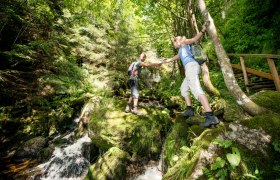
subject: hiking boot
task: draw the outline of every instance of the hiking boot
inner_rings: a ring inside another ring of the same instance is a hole
[[[205,120],[205,122],[200,124],[201,127],[205,127],[206,129],[206,127],[215,126],[218,124],[219,124],[220,121],[219,120],[215,115],[206,115]]]
[[[137,107],[138,106],[133,106],[135,107],[131,110],[131,114],[132,113],[136,115],[144,115],[141,111],[140,113]]]
[[[182,113],[183,117],[190,118],[188,117],[194,116],[194,111],[192,107],[187,107],[187,108],[183,114]]]
[[[136,115],[144,115],[144,113],[137,111],[133,110],[130,112]]]

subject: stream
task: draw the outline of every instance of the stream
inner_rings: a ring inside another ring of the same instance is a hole
[[[162,164],[163,166],[162,161],[163,163],[162,154],[159,161],[154,163],[149,163],[149,164],[145,166],[145,171],[139,175],[138,175],[135,177],[128,179],[131,180],[161,180],[162,178]]]
[[[77,180],[84,179],[88,172],[88,170],[91,165],[90,161],[91,149],[91,140],[86,132],[82,137],[77,139],[75,131],[77,130],[77,125],[81,118],[80,117],[74,120],[76,125],[71,131],[63,135],[58,135],[50,141],[48,143],[50,147],[51,145],[54,149],[50,158],[48,161],[31,168],[26,169],[16,174],[12,175],[13,179],[29,179],[36,180],[40,179],[49,180],[62,180],[66,179]],[[133,180],[162,180],[162,155],[160,155],[160,159],[157,161],[151,160],[143,161],[138,167],[138,171],[133,173],[131,177],[126,177],[126,179]],[[159,102],[149,102],[145,101],[140,104],[146,106],[154,106],[158,108],[164,108]],[[58,145],[54,145],[61,141],[64,143]]]
[[[90,155],[90,146],[91,140],[88,136],[87,134],[86,134],[75,142],[76,143],[63,147],[56,147],[50,160],[47,162],[38,166],[38,167],[42,169],[43,171],[41,178],[42,179],[65,179],[69,178],[74,179],[81,179],[81,177],[85,177],[90,166],[90,161],[89,163]],[[75,133],[71,134],[66,138],[72,137],[71,136]]]

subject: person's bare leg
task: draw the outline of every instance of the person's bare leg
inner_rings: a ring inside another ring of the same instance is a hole
[[[212,112],[210,105],[207,98],[205,94],[201,94],[200,96],[199,94],[199,100],[202,105],[203,106],[205,111],[208,112]]]
[[[127,105],[125,109],[125,112],[129,112],[131,110],[133,98],[131,96],[128,101]]]
[[[133,110],[134,112],[138,112],[137,103],[138,105],[138,98],[133,98]]]
[[[185,102],[187,106],[191,106],[191,101],[190,96],[185,96],[184,99],[185,97]]]

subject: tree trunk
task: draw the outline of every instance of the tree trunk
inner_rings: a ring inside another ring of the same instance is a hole
[[[206,5],[204,0],[198,0],[198,6],[203,18],[205,22],[210,21],[210,23],[207,29],[207,31],[209,34],[213,42],[215,50],[216,53],[220,64],[224,79],[226,85],[231,94],[233,95],[237,102],[245,111],[254,116],[263,113],[267,111],[267,110],[262,107],[259,106],[249,99],[247,96],[241,89],[237,83],[230,62],[230,60],[227,55],[218,37],[215,25],[213,20],[210,14],[206,8]]]
[[[201,65],[202,75],[204,85],[208,91],[209,92],[217,96],[221,95],[220,94],[219,90],[213,85],[210,78],[209,69],[206,63],[206,62]]]
[[[209,69],[206,63],[206,62],[201,65],[202,75],[203,82],[205,87],[208,92],[213,94],[217,96],[221,95],[220,94],[219,90],[212,84],[209,73]],[[192,36],[193,36],[199,33],[199,29],[198,28],[196,18],[193,9],[193,4],[192,0],[186,0],[186,8],[188,13],[188,17],[190,17],[190,24],[192,31]],[[199,43],[198,41],[197,43]]]

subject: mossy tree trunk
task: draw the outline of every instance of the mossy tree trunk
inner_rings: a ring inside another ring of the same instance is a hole
[[[210,23],[207,29],[207,31],[209,34],[213,42],[214,46],[223,75],[225,83],[227,87],[230,92],[234,97],[239,105],[247,112],[252,115],[257,115],[265,112],[267,110],[259,106],[252,101],[250,99],[241,89],[237,83],[230,62],[230,60],[225,51],[218,37],[218,36],[215,25],[214,26],[214,21],[208,11],[204,0],[198,0],[198,6],[203,18],[205,22],[210,20]]]

